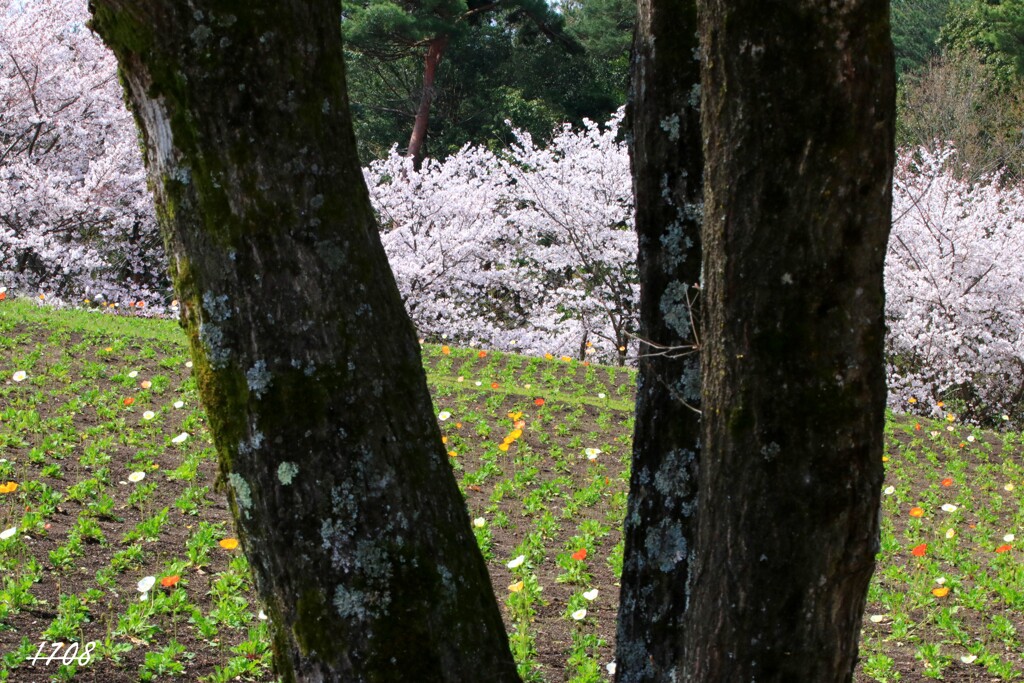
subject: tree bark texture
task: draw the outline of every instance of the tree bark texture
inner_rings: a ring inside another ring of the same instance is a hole
[[[345,92],[339,5],[335,0],[228,1],[224,0],[93,0],[93,26],[116,53],[131,104],[143,135],[147,164],[197,375],[241,539],[274,628],[275,661],[285,681],[518,681],[484,562],[480,555],[436,425],[415,336],[387,263],[358,163]]]
[[[702,0],[700,4],[705,182],[703,348],[703,449],[690,609],[687,620],[687,681],[850,681],[855,663],[863,608],[878,545],[885,393],[883,353],[883,265],[890,223],[895,87],[887,0],[850,0],[827,3],[809,0]]]
[[[700,365],[698,343],[703,161],[699,111],[700,93],[696,2],[692,0],[640,0],[633,54],[629,114],[640,271],[640,353],[636,421],[628,510],[625,522],[625,549],[616,644],[617,680],[622,682],[665,681],[683,664],[683,622],[689,600],[689,576],[700,445]]]
[[[424,71],[421,98],[414,121],[414,127],[411,134],[407,152],[407,156],[413,159],[414,166],[418,169],[421,165],[426,153],[425,149],[431,106],[434,94],[434,85],[437,68],[446,50],[449,39],[447,35],[442,35],[432,39],[428,43],[428,49],[424,57]]]

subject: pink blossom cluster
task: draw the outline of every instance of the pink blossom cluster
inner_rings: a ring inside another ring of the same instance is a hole
[[[951,172],[948,162],[954,151],[948,148],[933,152],[922,149],[900,155],[895,171],[893,225],[886,262],[885,280],[890,404],[895,408],[937,415],[951,413],[978,422],[1022,421],[1021,402],[1024,395],[1024,196],[1019,186],[1004,186],[999,176],[986,176],[975,182],[964,182]]]
[[[169,301],[168,282],[152,199],[148,191],[137,136],[118,81],[114,57],[87,27],[86,2],[0,0],[0,285],[45,296],[50,302],[125,304],[145,301],[153,312]]]
[[[566,125],[546,147],[537,146],[527,134],[516,131],[517,143],[500,154],[469,145],[442,162],[427,160],[418,171],[393,149],[388,158],[371,163],[364,173],[382,226],[382,239],[410,314],[423,336],[537,354],[550,353],[609,361],[623,359],[634,342],[638,288],[635,262],[637,243],[632,224],[632,193],[627,149],[617,138],[621,112],[603,127],[589,121],[579,132]]]

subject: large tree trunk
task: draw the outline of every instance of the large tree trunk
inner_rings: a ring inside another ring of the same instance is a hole
[[[240,534],[274,628],[276,663],[285,681],[518,681],[490,583],[442,444],[425,383],[417,342],[386,260],[358,164],[345,93],[339,5],[335,0],[279,0],[253,3],[204,0],[93,0],[94,26],[115,51],[145,143],[147,163],[197,375]]]
[[[625,548],[616,650],[618,681],[667,681],[683,662],[682,624],[689,599],[689,572],[700,445],[700,371],[696,326],[699,322],[699,297],[703,159],[699,114],[699,71],[696,6],[694,0],[639,0],[629,108],[641,288],[640,311],[640,359],[636,421],[628,513],[625,523]]]
[[[425,147],[431,106],[434,93],[434,85],[437,69],[448,45],[448,36],[443,35],[432,39],[428,43],[428,49],[424,57],[424,70],[420,103],[415,118],[413,130],[410,137],[407,154],[413,161],[415,168],[419,168],[425,156]]]
[[[687,621],[687,681],[851,681],[866,593],[877,550],[885,387],[883,355],[883,265],[890,222],[893,153],[894,75],[887,0],[848,0],[839,4],[807,0],[705,0],[701,3],[702,109],[706,159],[705,174],[703,374],[703,443],[691,601]]]

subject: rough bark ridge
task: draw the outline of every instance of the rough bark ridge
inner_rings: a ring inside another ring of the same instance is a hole
[[[683,654],[682,624],[689,600],[688,580],[696,494],[700,429],[700,364],[696,347],[699,310],[703,157],[699,113],[699,71],[696,5],[694,0],[640,0],[633,56],[629,111],[641,288],[640,312],[641,338],[636,423],[629,504],[625,527],[625,550],[617,638],[617,679],[624,682],[669,680],[681,666]]]
[[[93,0],[94,27],[117,54],[128,94],[144,137],[148,167],[199,381],[242,540],[274,627],[276,660],[285,681],[518,681],[497,606],[434,420],[415,338],[382,249],[358,163],[345,94],[339,6],[335,0],[275,0],[271,2],[148,0]]]
[[[687,620],[687,677],[691,681],[851,681],[864,602],[877,548],[885,390],[883,355],[883,264],[890,221],[893,153],[894,79],[887,0],[850,0],[827,3],[811,0],[703,0],[700,6],[705,157],[703,409],[703,448],[691,608]]]

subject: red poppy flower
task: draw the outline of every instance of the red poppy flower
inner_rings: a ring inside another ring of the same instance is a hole
[[[543,406],[545,403],[545,399],[541,397],[538,397],[534,399],[534,404],[537,406]]]
[[[1003,553],[1011,550],[1012,546],[1008,544],[1004,544],[996,548],[995,552],[998,553]]]
[[[587,552],[586,548],[581,548],[571,555],[572,559],[580,561],[584,560],[587,556]]]
[[[926,554],[927,548],[927,544],[922,543],[912,549],[912,555],[918,557],[922,557]]]
[[[952,486],[953,482],[954,481],[950,478],[946,478],[942,480],[941,485],[945,487],[947,487]]]
[[[180,579],[180,575],[172,575],[161,578],[161,586],[166,588],[170,588],[177,584]]]
[[[131,406],[135,401],[136,400],[132,397],[128,397],[123,400],[123,404],[126,406]]]

